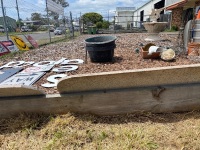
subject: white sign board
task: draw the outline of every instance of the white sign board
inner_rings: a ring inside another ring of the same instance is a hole
[[[49,65],[47,66],[43,65],[45,66],[33,67],[29,67],[23,70],[21,73],[25,73],[29,74],[37,72],[45,72],[50,71],[53,67],[55,65]]]
[[[49,10],[58,14],[63,15],[64,15],[64,9],[61,5],[56,3],[51,0],[47,0],[47,6],[48,10]]]
[[[0,85],[25,85],[29,86],[33,84],[46,73],[44,72],[36,72],[38,73],[28,74],[24,74],[18,73],[2,82]]]
[[[14,52],[19,51],[19,50],[15,44],[10,40],[6,41],[1,41],[3,45],[4,44],[10,51],[10,52]]]
[[[10,68],[12,69],[8,69],[0,70],[0,84],[2,82],[11,76],[22,70],[22,68]]]

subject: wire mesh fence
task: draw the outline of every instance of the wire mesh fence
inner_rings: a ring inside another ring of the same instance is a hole
[[[34,3],[34,1],[22,0],[1,0],[0,7],[0,41],[10,40],[10,36],[12,35],[16,35],[20,37],[27,43],[29,43],[28,42],[25,36],[30,35],[41,45],[60,40],[62,40],[70,38],[79,34],[78,30],[73,30],[72,20],[73,21],[74,20],[73,15],[69,13],[60,15],[53,13],[48,12],[49,16],[47,15],[47,11],[45,3],[45,1],[37,1],[37,3]],[[55,32],[57,31],[57,29],[62,31]]]
[[[0,19],[0,40],[6,40],[10,39],[9,35],[17,35],[24,39],[27,43],[26,35],[31,35],[40,45],[65,39],[70,38],[83,33],[87,33],[92,34],[101,33],[138,32],[146,32],[143,25],[144,22],[149,22],[149,16],[143,16],[145,20],[139,16],[134,16],[131,14],[123,15],[109,14],[109,11],[105,11],[105,14],[102,14],[104,22],[108,22],[108,25],[101,28],[96,28],[96,32],[91,32],[87,25],[84,25],[81,17],[84,13],[77,14],[73,14],[69,12],[60,15],[53,13],[47,13],[47,8],[44,1],[38,1],[35,4],[34,1],[24,0],[1,0]],[[169,28],[170,25],[171,15],[167,14],[163,14],[158,21],[170,22],[166,28]],[[56,27],[60,27],[58,28],[62,32],[56,32]],[[53,5],[50,6],[53,7]]]
[[[101,30],[99,31],[102,32],[112,32],[114,33],[123,32],[121,33],[126,32],[146,32],[145,27],[144,29],[143,23],[148,22],[150,22],[149,15],[144,16],[142,17],[148,18],[145,20],[141,19],[141,16],[126,15],[122,15],[120,16],[112,16],[102,18],[105,20],[109,20],[109,28]],[[167,26],[166,24],[166,29],[169,29],[170,27],[171,18],[171,14],[161,14],[159,19],[156,21],[161,22],[168,22]]]

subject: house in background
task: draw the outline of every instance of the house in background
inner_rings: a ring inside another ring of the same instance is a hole
[[[115,24],[124,27],[122,28],[127,28],[131,27],[129,28],[133,27],[133,21],[134,17],[133,12],[135,11],[135,7],[118,7],[116,8],[115,19]]]
[[[200,6],[200,1],[198,0],[172,0],[173,3],[170,3],[166,0],[166,10],[170,10],[172,11],[172,15],[171,24],[173,26],[181,27],[181,26],[185,27],[184,26],[187,22],[188,21],[192,19],[193,19],[194,14],[196,10],[196,8]]]
[[[9,32],[14,32],[15,31],[17,27],[16,20],[10,17],[6,16],[5,15],[6,25]],[[4,21],[3,17],[0,17],[0,26],[4,26]]]
[[[24,25],[25,26],[31,26],[36,25],[40,25],[40,22],[42,21],[38,20],[33,20],[35,21],[28,20],[24,20],[26,21],[21,21]]]
[[[142,23],[148,21],[149,21],[149,17],[152,11],[152,9],[159,9],[165,7],[165,1],[168,1],[166,0],[151,0],[149,1],[142,6],[138,8],[134,11],[134,27],[142,27]],[[162,11],[161,14],[164,14],[164,11]]]
[[[200,1],[198,0],[150,0],[142,6],[138,8],[134,11],[134,27],[142,27],[142,23],[148,21],[149,21],[149,16],[153,8],[154,9],[159,9],[165,7],[165,10],[161,12],[161,20],[159,21],[164,21],[169,22],[171,27],[174,26],[179,27],[184,26],[187,22],[188,20],[192,19],[194,10],[198,6],[200,5]]]

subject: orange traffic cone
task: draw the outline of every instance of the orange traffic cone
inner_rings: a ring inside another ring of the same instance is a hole
[[[196,20],[199,20],[200,18],[200,10],[199,10],[196,17]]]

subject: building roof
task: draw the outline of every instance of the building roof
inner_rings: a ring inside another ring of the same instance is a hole
[[[40,20],[35,20],[33,21],[28,20],[22,21],[21,22],[25,23],[29,23],[40,22]]]
[[[183,0],[181,1],[167,7],[166,6],[166,10],[174,10],[172,9],[183,7],[185,9],[190,8],[195,6],[195,2],[199,1],[197,0]]]

